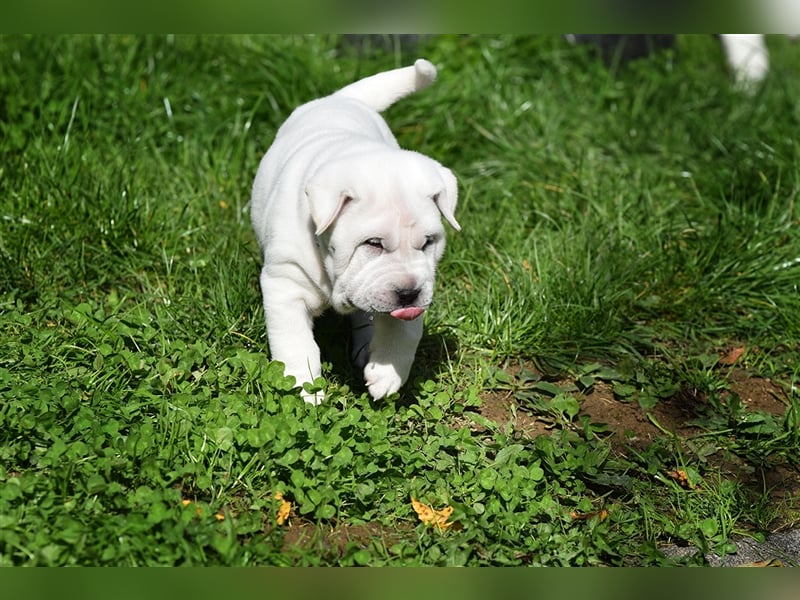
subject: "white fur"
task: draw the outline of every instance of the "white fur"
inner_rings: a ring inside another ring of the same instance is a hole
[[[727,61],[733,73],[734,79],[737,85],[746,90],[751,90],[765,78],[769,71],[769,54],[762,34],[721,34],[720,39]]]
[[[396,392],[407,379],[422,332],[422,317],[406,321],[390,315],[405,307],[423,311],[432,300],[436,266],[445,246],[441,215],[456,229],[460,229],[454,216],[457,199],[456,178],[436,161],[418,153],[401,149],[379,112],[395,101],[430,84],[436,78],[436,67],[421,58],[414,65],[381,73],[353,83],[331,95],[298,107],[281,127],[261,162],[252,188],[251,221],[265,259],[260,278],[271,354],[301,386],[321,376],[320,352],[313,335],[313,319],[329,307],[344,314],[362,311],[373,316],[374,330],[364,374],[370,394],[377,399]],[[323,395],[302,392],[306,402],[319,403]]]

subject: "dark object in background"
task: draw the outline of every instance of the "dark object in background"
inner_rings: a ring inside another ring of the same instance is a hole
[[[648,56],[654,52],[676,46],[676,36],[672,34],[569,34],[564,37],[571,43],[592,45],[607,65],[622,64],[632,60]],[[400,54],[413,53],[419,45],[432,36],[424,34],[346,34],[341,36],[338,46],[340,51],[355,51],[358,55],[367,56],[377,53],[393,52]]]
[[[595,47],[603,61],[608,65],[621,64],[640,58],[646,57],[657,51],[676,47],[676,36],[672,34],[570,34],[564,37],[570,42],[577,44],[589,44]]]
[[[414,51],[421,41],[430,36],[422,34],[346,34],[341,36],[339,43],[339,50],[353,50],[360,55],[370,55],[378,51],[383,52],[406,53]]]

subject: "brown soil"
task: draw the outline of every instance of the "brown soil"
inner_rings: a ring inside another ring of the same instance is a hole
[[[306,551],[313,548],[318,550],[323,554],[330,554],[334,556],[343,556],[350,548],[355,547],[367,549],[374,542],[379,542],[384,546],[388,547],[402,539],[409,532],[392,531],[378,524],[369,523],[358,525],[341,524],[330,526],[318,525],[297,519],[291,519],[286,528],[283,543],[284,550],[296,549]]]
[[[665,434],[657,425],[682,439],[691,438],[705,431],[691,422],[703,414],[706,398],[696,390],[685,388],[672,397],[658,402],[650,411],[643,410],[637,402],[625,402],[615,397],[610,384],[598,381],[585,393],[573,393],[582,406],[579,415],[588,415],[593,423],[603,423],[607,425],[612,447],[621,455],[632,449],[642,450],[659,438],[664,438]],[[800,501],[800,472],[789,466],[777,466],[769,470],[757,471],[734,457],[720,457],[717,464],[728,476],[737,477],[759,489],[771,489],[774,502],[785,500],[797,505]],[[478,410],[482,416],[503,426],[511,426],[516,433],[524,437],[534,437],[549,432],[553,424],[547,417],[533,414],[516,401],[512,391],[493,391],[483,394],[483,404]],[[722,395],[723,401],[735,394],[748,410],[761,411],[780,417],[784,415],[789,405],[789,399],[784,389],[770,379],[750,376],[746,371],[735,369],[729,375],[729,391]]]
[[[666,430],[682,437],[690,437],[702,431],[690,422],[702,414],[706,400],[701,392],[689,388],[683,389],[672,397],[658,402],[649,412],[652,418],[635,402],[622,401],[615,397],[610,384],[598,380],[585,394],[574,393],[581,403],[580,415],[588,415],[593,422],[607,424],[615,446],[622,450],[625,444],[638,448],[645,447],[665,434],[653,423],[653,419]],[[547,433],[552,425],[546,417],[539,417],[530,413],[514,399],[514,393],[510,391],[490,391],[482,395],[483,404],[479,409],[480,415],[501,425],[511,425],[519,434],[532,436]],[[729,377],[729,392],[723,394],[723,400],[733,394],[737,395],[748,410],[761,411],[779,416],[784,414],[789,404],[789,399],[784,389],[769,379],[749,376],[745,371],[734,370]]]

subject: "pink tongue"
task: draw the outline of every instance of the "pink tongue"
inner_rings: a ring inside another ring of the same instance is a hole
[[[390,315],[395,318],[408,321],[413,320],[420,316],[424,312],[424,308],[414,307],[407,307],[405,308],[397,309],[391,312]]]

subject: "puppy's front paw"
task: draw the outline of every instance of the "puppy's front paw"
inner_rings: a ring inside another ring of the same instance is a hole
[[[403,383],[403,379],[392,365],[380,364],[371,362],[366,365],[364,372],[364,378],[370,394],[376,400],[383,398],[398,391]]]

